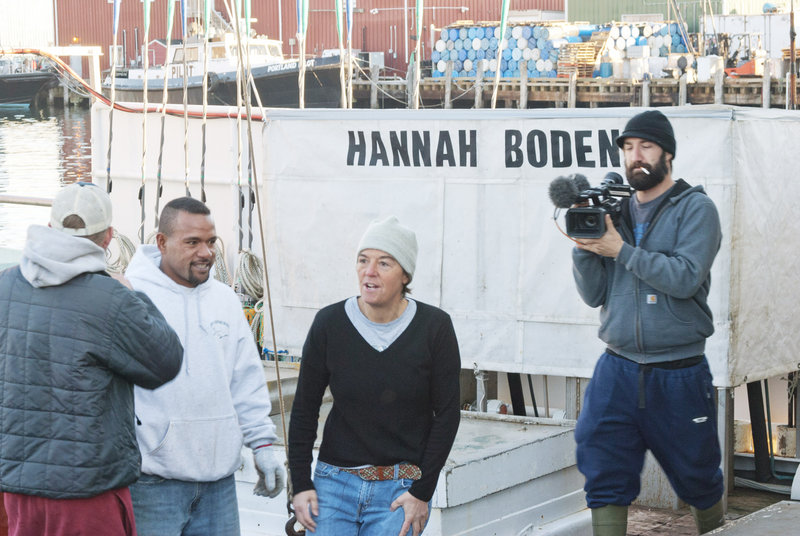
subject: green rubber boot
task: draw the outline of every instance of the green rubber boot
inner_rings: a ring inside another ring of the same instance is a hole
[[[627,522],[628,506],[607,505],[602,507],[592,509],[592,527],[594,536],[625,536],[627,531]]]
[[[694,518],[699,534],[703,534],[711,531],[723,525],[724,519],[723,505],[721,500],[709,508],[704,510],[700,510],[694,507],[690,507],[690,510]]]

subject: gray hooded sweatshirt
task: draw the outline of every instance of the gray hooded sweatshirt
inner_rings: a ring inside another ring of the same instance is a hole
[[[639,363],[654,363],[679,360],[704,354],[705,341],[714,331],[711,311],[707,303],[710,286],[710,270],[721,243],[721,227],[716,207],[700,186],[692,187],[679,179],[656,210],[639,246],[635,246],[628,204],[624,203],[621,223],[617,228],[625,242],[616,260],[576,248],[573,252],[573,273],[580,296],[591,307],[601,307],[599,336],[613,352]]]

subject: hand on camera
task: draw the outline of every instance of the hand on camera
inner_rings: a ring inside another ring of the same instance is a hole
[[[604,235],[599,238],[581,238],[576,241],[576,245],[579,249],[589,251],[598,255],[615,259],[621,250],[623,245],[623,241],[620,234],[616,229],[610,215],[606,214],[605,217],[606,231]]]

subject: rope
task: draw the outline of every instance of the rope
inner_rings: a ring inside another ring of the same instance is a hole
[[[168,23],[166,46],[166,64],[164,68],[161,116],[161,128],[158,159],[157,166],[157,181],[155,197],[155,223],[154,228],[157,229],[159,225],[160,210],[159,212],[160,199],[162,194],[162,177],[163,157],[165,141],[165,126],[166,110],[168,99],[168,74],[171,57],[171,39],[173,23],[172,18],[169,18]]]
[[[208,47],[208,32],[204,32],[204,62],[202,87],[203,91],[202,114],[202,121],[201,125],[202,137],[201,154],[200,177],[200,200],[204,203],[206,202],[205,183],[206,145],[207,146],[206,136],[208,100],[208,56],[209,52]]]
[[[117,245],[117,255],[115,259],[110,248],[106,248],[106,258],[107,270],[112,273],[122,273],[126,270],[129,263],[136,250],[134,243],[127,237],[114,229],[113,234],[113,239]]]
[[[262,300],[264,292],[263,282],[264,274],[264,265],[261,259],[249,250],[242,250],[240,253],[237,277],[243,292],[255,300]]]
[[[185,192],[187,197],[191,197],[189,186],[189,175],[190,171],[189,160],[188,131],[189,131],[188,110],[188,70],[186,48],[187,35],[184,32],[183,39],[183,107],[184,111],[183,115],[184,119],[184,176]]]
[[[113,35],[113,44],[112,48],[114,56],[112,60],[111,75],[111,83],[110,98],[111,108],[109,112],[109,126],[107,158],[106,172],[107,174],[107,193],[111,193],[112,188],[111,167],[112,144],[113,136],[113,114],[115,98],[116,63],[117,57],[116,51],[117,49],[118,32],[116,30]]]
[[[225,248],[221,238],[217,237],[217,240],[215,244],[215,250],[214,277],[219,281],[231,287],[231,280],[225,254]]]
[[[272,347],[277,353],[277,346],[272,305],[268,271],[265,257],[266,253],[266,244],[258,184],[258,176],[255,162],[253,162],[253,181],[260,233],[259,234],[261,249],[261,254],[264,258],[262,276],[262,288],[265,293],[266,302],[269,313]],[[275,368],[278,391],[284,448],[288,462],[288,445],[285,401],[283,396],[279,364],[277,357],[275,363]],[[250,102],[246,101],[248,136],[248,143],[251,155],[254,154],[252,128],[252,111]],[[236,36],[241,58],[241,38],[238,23],[236,29]],[[287,486],[287,493],[291,502],[291,486]],[[291,480],[287,463],[287,483]],[[224,0],[226,6],[230,14],[229,0]]]
[[[141,184],[138,196],[141,208],[141,222],[139,230],[140,243],[144,243],[144,229],[146,213],[145,208],[146,163],[147,147],[147,115],[148,93],[148,77],[149,55],[149,20],[145,20],[143,69],[143,86],[142,101],[143,105],[142,122],[142,149],[141,172]],[[145,8],[145,14],[149,16],[149,10]]]

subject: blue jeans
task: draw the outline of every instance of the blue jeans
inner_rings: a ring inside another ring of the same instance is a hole
[[[154,475],[142,474],[139,480],[130,486],[137,532],[139,536],[240,536],[239,519],[234,476],[232,475],[215,482],[192,482],[165,479]]]
[[[315,519],[317,526],[314,536],[398,536],[404,520],[404,512],[401,507],[391,512],[390,505],[394,500],[409,490],[414,481],[407,479],[376,481],[366,481],[351,473],[343,471],[338,467],[318,461],[315,468],[314,485],[318,496],[319,508],[319,516]],[[407,536],[414,534],[410,529]]]

